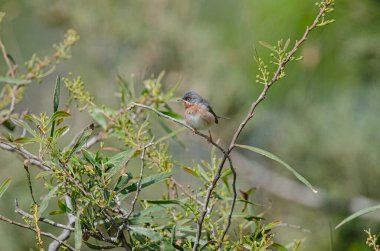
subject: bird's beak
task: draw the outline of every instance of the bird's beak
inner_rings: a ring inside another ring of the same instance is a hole
[[[176,100],[178,101],[184,101],[183,98],[179,98],[179,99]]]

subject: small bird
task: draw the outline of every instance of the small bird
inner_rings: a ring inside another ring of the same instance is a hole
[[[204,130],[208,129],[209,135],[209,140],[212,141],[211,133],[209,129],[213,124],[218,124],[218,118],[223,118],[215,114],[209,103],[198,94],[194,91],[190,91],[185,93],[183,97],[177,100],[183,102],[185,107],[185,120],[186,124],[193,128],[195,131],[200,130]]]

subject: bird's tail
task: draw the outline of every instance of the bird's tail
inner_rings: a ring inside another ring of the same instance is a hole
[[[224,117],[217,115],[218,120],[219,118],[224,119],[231,119],[227,117]]]

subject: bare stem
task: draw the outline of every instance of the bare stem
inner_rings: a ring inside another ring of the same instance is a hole
[[[12,220],[1,215],[0,216],[0,220],[8,223],[11,224],[27,229],[31,230],[35,232],[37,232],[37,230],[33,227],[29,225],[23,224]],[[59,242],[62,245],[68,248],[69,250],[76,251],[75,248],[74,248],[68,244],[60,240],[55,236],[50,233],[42,232],[39,233],[43,236],[44,236],[48,237]]]
[[[258,98],[253,102],[249,111],[245,118],[241,123],[235,133],[232,139],[227,152],[224,156],[218,168],[220,170],[214,178],[212,185],[209,189],[205,199],[205,205],[201,213],[201,215],[198,221],[197,228],[195,243],[193,247],[193,251],[196,251],[198,248],[202,230],[203,222],[207,212],[207,208],[209,203],[211,194],[214,188],[220,177],[220,173],[224,165],[227,158],[236,145],[237,140],[240,135],[242,131],[249,121],[253,116],[256,109],[259,104],[264,100],[269,89],[273,84],[279,80],[279,77],[285,66],[289,62],[303,42],[306,41],[309,34],[312,30],[316,28],[321,19],[321,18],[331,4],[332,3],[325,3],[321,8],[314,21],[310,27],[307,27],[303,35],[300,40],[296,41],[293,47],[288,54],[284,61],[278,64],[278,67],[273,76],[271,80],[265,84],[264,88]],[[222,242],[225,235],[224,233],[220,241]],[[231,216],[229,214],[229,219]]]
[[[138,197],[141,191],[142,187],[142,180],[144,171],[145,163],[145,155],[146,149],[153,145],[153,144],[152,140],[151,142],[144,146],[143,146],[141,154],[141,162],[140,171],[140,175],[139,179],[137,183],[137,187],[135,196],[131,204],[131,208],[129,212],[124,219],[124,221],[127,221],[133,212],[135,208],[135,204],[137,203]]]
[[[48,251],[56,251],[60,249],[61,243],[62,242],[66,240],[70,237],[73,227],[72,227],[75,222],[76,218],[76,216],[70,213],[67,213],[68,222],[61,234],[56,238],[59,240],[54,240],[49,246]],[[68,208],[72,210],[73,210],[71,199],[70,197],[66,195],[65,197],[65,201]]]

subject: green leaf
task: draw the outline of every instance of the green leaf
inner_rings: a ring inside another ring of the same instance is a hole
[[[273,243],[271,246],[275,248],[279,251],[287,251],[289,250],[282,245],[277,243]]]
[[[171,132],[172,133],[167,134],[155,142],[154,144],[156,144],[169,139],[186,130],[188,129],[184,127],[181,127],[181,128]]]
[[[56,138],[59,138],[67,133],[69,130],[70,129],[69,126],[65,126],[58,128],[55,132],[53,136]]]
[[[129,226],[129,229],[138,234],[146,236],[149,240],[153,240],[155,242],[160,243],[160,241],[163,246],[164,244],[164,249],[160,249],[162,250],[171,251],[171,250],[175,250],[173,246],[171,245],[169,241],[165,240],[160,234],[160,233],[155,231],[151,229],[135,226]]]
[[[50,118],[48,122],[48,126],[54,123],[55,120],[59,118],[63,118],[71,116],[70,114],[64,111],[57,111],[55,112],[54,112],[52,116]]]
[[[38,218],[40,218],[44,212],[46,210],[51,199],[52,198],[55,196],[55,192],[58,190],[59,186],[55,186],[54,188],[50,190],[48,194],[46,195],[42,201],[38,211]]]
[[[240,145],[236,144],[238,147],[252,151],[256,153],[264,156],[276,161],[281,164],[294,174],[294,175],[297,179],[303,183],[308,187],[315,193],[319,192],[312,186],[308,180],[307,180],[290,166],[275,155],[269,152],[262,149],[251,146],[244,145]]]
[[[104,129],[106,129],[107,125],[107,121],[100,109],[96,108],[91,108],[89,111],[89,112],[91,116],[94,120],[97,123]]]
[[[277,227],[283,223],[280,221],[275,221],[273,222],[272,222],[266,225],[263,229],[265,231],[271,230]]]
[[[75,224],[74,234],[75,240],[75,248],[76,250],[80,250],[82,243],[82,230],[80,220],[80,210],[78,210],[76,215]]]
[[[283,48],[283,49],[285,52],[288,47],[290,43],[290,39],[289,37],[285,43],[284,47]]]
[[[49,211],[49,215],[59,215],[64,214],[64,212],[60,210],[54,210],[50,212]]]
[[[173,204],[180,205],[181,203],[177,200],[146,200],[146,202],[150,204],[163,205],[168,205]]]
[[[124,105],[128,100],[130,100],[131,98],[135,99],[135,94],[133,82],[132,83],[128,83],[128,81],[123,78],[120,73],[118,73],[117,78],[118,81],[117,82],[119,85],[121,92],[122,96],[121,98]]]
[[[8,188],[12,180],[12,178],[10,177],[4,181],[0,186],[0,198],[2,197],[5,192]]]
[[[193,169],[189,167],[181,165],[180,164],[180,168],[181,168],[188,173],[196,177],[199,177],[198,173]]]
[[[100,250],[115,249],[115,246],[109,246],[97,245],[89,243],[90,242],[83,241],[84,244],[90,248],[96,250]]]
[[[37,174],[35,178],[35,179],[39,179],[46,176],[54,174],[54,172],[49,170],[47,171],[42,171]]]
[[[178,119],[182,119],[182,116],[177,113],[176,113],[172,111],[160,111],[159,109],[160,112],[173,118]]]
[[[168,173],[162,173],[153,175],[142,179],[141,182],[141,187],[144,188],[151,185],[162,181],[166,179],[172,175],[174,173],[170,172],[166,172]],[[130,185],[125,188],[121,189],[120,193],[126,195],[137,190],[137,183],[133,183],[135,184]]]
[[[20,137],[22,138],[18,138],[14,140],[15,143],[26,144],[30,143],[34,143],[39,142],[38,139],[34,138],[24,137]]]
[[[63,200],[59,199],[58,202],[58,206],[62,212],[67,213],[71,213],[72,211],[66,204]]]
[[[245,216],[244,219],[246,219],[248,221],[258,221],[265,220],[265,218],[257,216]]]
[[[21,79],[12,78],[8,77],[0,76],[0,82],[2,82],[15,85],[23,85],[31,83],[31,80]]]
[[[53,112],[56,112],[58,110],[60,97],[60,88],[61,78],[59,74],[56,79],[55,90],[54,89],[53,106]]]
[[[86,161],[94,167],[98,176],[101,177],[102,175],[102,168],[100,163],[99,163],[95,160],[95,156],[90,152],[85,149],[81,149],[82,153]]]
[[[117,191],[123,187],[132,179],[132,175],[130,173],[126,173],[126,174],[121,175],[118,179],[113,190],[116,191]]]
[[[11,119],[13,123],[24,129],[36,138],[38,137],[36,131],[35,131],[25,122],[21,120],[13,119]]]
[[[167,134],[173,133],[172,132],[171,128],[169,128],[162,120],[158,120],[159,125],[163,128],[166,133]],[[186,148],[186,146],[182,141],[177,138],[177,136],[175,136],[174,135],[173,140],[184,148]]]
[[[68,156],[68,159],[70,159],[72,155],[73,154],[85,144],[88,140],[92,133],[94,129],[94,125],[92,124],[91,124],[83,130],[83,131],[77,139],[76,142],[72,148],[72,149]]]
[[[136,151],[136,149],[129,149],[112,156],[106,164],[110,164],[114,166],[109,169],[109,177],[112,177],[121,170],[120,169],[124,167],[129,160],[133,157]]]
[[[61,79],[59,74],[56,79],[55,90],[54,89],[53,104],[53,111],[54,113],[57,112],[59,106],[60,90],[60,85]],[[51,133],[51,137],[53,137],[55,126],[55,119],[52,123]]]
[[[268,42],[264,41],[258,41],[260,45],[261,45],[266,48],[272,51],[277,53],[276,48],[275,50],[274,46],[270,45]]]
[[[2,125],[9,130],[13,132],[15,128],[15,126],[10,119],[8,119],[4,121]]]
[[[377,206],[373,206],[366,208],[360,210],[346,218],[338,224],[335,228],[336,229],[337,229],[348,222],[359,217],[363,215],[380,209],[380,205],[375,205]]]

